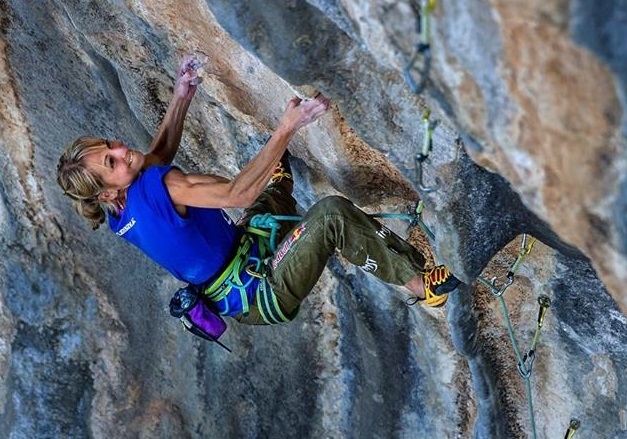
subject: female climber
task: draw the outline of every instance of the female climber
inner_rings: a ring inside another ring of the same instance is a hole
[[[106,220],[112,232],[135,245],[179,280],[198,286],[210,301],[215,312],[246,324],[265,324],[291,321],[319,278],[330,256],[337,250],[350,262],[388,283],[405,286],[417,299],[428,306],[441,306],[459,282],[443,265],[424,271],[425,258],[416,249],[346,199],[338,196],[327,197],[318,202],[296,223],[279,221],[275,248],[270,248],[250,224],[251,218],[267,215],[291,216],[296,214],[296,202],[292,196],[293,183],[288,160],[287,146],[297,131],[323,116],[329,108],[329,100],[320,94],[312,100],[291,99],[272,136],[247,165],[232,179],[214,175],[187,173],[171,165],[180,143],[185,116],[198,84],[193,55],[186,55],[181,62],[171,102],[147,153],[134,149],[120,141],[94,137],[80,137],[65,149],[58,162],[57,181],[78,211],[96,229]],[[244,208],[244,214],[236,224],[223,208]]]

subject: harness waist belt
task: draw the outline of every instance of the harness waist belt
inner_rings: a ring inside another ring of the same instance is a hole
[[[240,293],[243,313],[247,314],[249,310],[249,305],[246,293],[246,288],[252,280],[252,278],[244,285],[241,279],[240,275],[242,268],[249,260],[249,252],[252,247],[253,241],[252,237],[245,233],[242,237],[235,255],[231,261],[217,278],[203,286],[203,293],[207,298],[213,302],[218,302],[226,298],[233,288],[238,289]],[[229,310],[227,301],[227,309],[222,313],[226,314]]]
[[[224,299],[235,289],[239,290],[242,304],[242,314],[247,315],[249,311],[249,304],[246,289],[256,276],[259,280],[255,294],[255,303],[264,322],[268,324],[286,323],[292,320],[298,313],[298,308],[288,315],[283,312],[271,287],[266,276],[265,257],[272,254],[269,248],[269,234],[265,231],[250,227],[243,236],[232,260],[215,280],[209,282],[203,286],[203,294],[213,302],[218,302]],[[249,254],[256,238],[259,242],[260,258],[253,257]],[[244,284],[241,279],[240,274],[245,271],[252,277]],[[228,314],[228,301],[227,309],[220,314]],[[254,260],[253,264],[249,264],[250,260]]]

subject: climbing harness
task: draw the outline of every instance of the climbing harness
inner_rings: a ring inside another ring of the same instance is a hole
[[[241,296],[242,312],[245,316],[250,311],[246,289],[254,279],[258,279],[255,300],[261,316],[266,323],[273,324],[288,322],[294,318],[298,311],[286,316],[281,310],[267,278],[269,260],[276,249],[276,235],[280,225],[279,221],[300,221],[300,216],[274,216],[270,214],[258,214],[251,218],[240,241],[234,257],[220,275],[203,287],[203,293],[210,301],[217,302],[221,301],[236,289]],[[259,251],[259,257],[252,256],[250,252],[256,241]],[[240,277],[243,271],[252,276],[244,283]],[[227,308],[224,313],[228,313],[228,301]]]
[[[570,424],[565,436],[564,439],[572,439],[574,436],[577,430],[580,426],[580,422],[577,418],[573,418],[570,420]]]
[[[244,284],[241,279],[240,275],[245,268],[246,270],[250,257],[249,252],[253,245],[253,237],[249,234],[245,233],[241,239],[235,255],[228,265],[217,278],[203,288],[203,294],[210,300],[214,302],[218,302],[226,298],[229,293],[234,289],[240,290],[239,291],[243,308],[243,314],[247,314],[249,310],[249,306],[246,293],[246,289],[253,279],[253,276]],[[226,312],[230,311],[227,308]]]
[[[423,181],[423,164],[429,157],[432,147],[433,142],[432,139],[433,132],[438,123],[435,121],[430,121],[430,110],[426,109],[423,113],[423,123],[425,134],[424,134],[422,150],[415,158],[417,180],[420,190],[426,193],[432,192],[438,189],[441,183],[438,177],[436,177],[436,184],[432,186],[426,186]]]
[[[295,309],[292,314],[286,315],[284,314],[279,305],[275,294],[274,294],[265,275],[260,279],[255,300],[262,319],[268,324],[277,324],[290,322],[297,315],[299,308]]]
[[[424,0],[418,18],[416,21],[416,29],[419,34],[419,40],[410,59],[405,64],[403,71],[405,80],[413,93],[420,94],[424,89],[426,85],[430,69],[431,59],[430,30],[430,15],[435,10],[436,4],[436,0]],[[422,68],[419,72],[419,78],[416,82],[411,71],[415,69],[415,65],[419,59],[422,59]]]

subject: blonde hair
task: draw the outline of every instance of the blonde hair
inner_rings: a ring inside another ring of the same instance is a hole
[[[59,160],[57,168],[57,182],[64,192],[72,201],[78,213],[87,219],[95,231],[105,220],[107,212],[116,214],[120,212],[116,203],[99,200],[99,196],[105,187],[100,176],[86,167],[83,160],[86,156],[107,146],[107,140],[103,138],[83,136],[77,139],[65,149]]]

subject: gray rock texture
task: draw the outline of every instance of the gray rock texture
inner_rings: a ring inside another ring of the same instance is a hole
[[[431,66],[424,91],[415,95],[402,75],[417,46],[418,1],[184,0],[179,2],[52,0],[46,1],[0,0],[0,229],[0,438],[562,438],[572,418],[581,421],[574,438],[627,438],[627,219],[627,2],[568,0],[501,2],[493,0],[439,1],[430,17]],[[139,148],[146,148],[166,109],[180,56],[198,48],[210,57],[209,71],[190,108],[177,164],[188,170],[233,176],[264,143],[293,94],[309,98],[319,90],[335,102],[331,113],[299,133],[290,146],[300,208],[304,210],[325,195],[342,193],[370,212],[405,212],[421,198],[425,206],[423,218],[433,237],[396,219],[385,222],[425,252],[430,262],[446,263],[465,282],[442,309],[430,310],[405,305],[407,295],[334,257],[294,323],[275,327],[244,327],[231,321],[224,342],[234,350],[230,354],[185,333],[167,311],[168,298],[180,285],[136,250],[102,229],[95,232],[76,214],[55,184],[56,162],[64,146],[83,133],[122,139]],[[521,365],[529,379],[522,378],[506,321],[522,355],[534,344],[541,294],[551,298],[532,361]],[[426,132],[422,117],[428,108],[435,123],[432,153],[423,166],[423,187],[417,180],[416,163]],[[500,288],[521,251],[522,236],[535,244],[518,267],[501,300],[485,285],[492,280]]]

